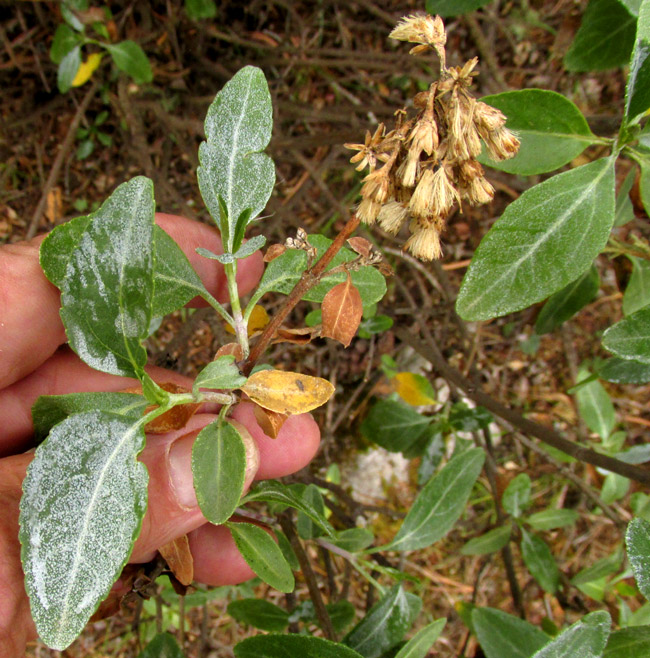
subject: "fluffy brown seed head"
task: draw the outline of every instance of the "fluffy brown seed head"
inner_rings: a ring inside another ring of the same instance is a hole
[[[506,117],[497,109],[481,101],[477,101],[474,110],[474,119],[478,126],[479,126],[487,131],[495,131],[503,127],[506,122]]]
[[[356,213],[361,221],[369,225],[374,224],[381,208],[381,204],[370,198],[366,198],[361,201]]]
[[[378,215],[377,220],[383,230],[393,235],[397,234],[409,216],[408,210],[403,203],[393,200],[383,205]]]
[[[413,14],[402,19],[392,31],[389,36],[391,38],[408,42],[424,44],[432,47],[439,46],[444,46],[446,42],[446,37],[443,20],[438,16],[423,15]]]
[[[498,161],[511,158],[515,156],[519,150],[520,142],[516,136],[510,130],[501,127],[500,129],[492,132],[483,131],[481,135],[492,158]]]
[[[361,196],[365,199],[371,199],[380,204],[384,203],[387,199],[389,194],[390,184],[387,168],[383,167],[367,175],[364,179],[364,184],[361,191]]]
[[[409,250],[417,259],[429,261],[440,258],[442,253],[438,229],[432,226],[418,228],[405,244],[404,248]]]
[[[471,205],[479,205],[487,203],[493,199],[495,190],[493,186],[483,177],[476,177],[470,181],[467,187],[463,189],[463,195],[468,200]]]

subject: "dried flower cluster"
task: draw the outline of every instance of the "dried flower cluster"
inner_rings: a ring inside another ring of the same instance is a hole
[[[441,257],[440,235],[445,225],[445,221],[455,204],[462,208],[462,201],[475,205],[487,203],[493,198],[494,189],[484,176],[483,167],[476,159],[482,150],[482,140],[494,161],[513,157],[518,152],[519,140],[505,126],[506,118],[500,111],[474,98],[469,91],[478,61],[475,57],[461,67],[446,68],[444,24],[440,17],[412,15],[404,18],[390,34],[392,38],[420,44],[411,50],[411,55],[434,50],[440,58],[440,79],[414,98],[414,106],[419,110],[416,116],[409,119],[405,110],[397,111],[395,128],[387,132],[383,123],[372,134],[368,131],[364,144],[345,144],[347,148],[359,151],[351,159],[359,171],[368,166],[370,172],[364,179],[357,215],[367,224],[378,223],[387,233],[396,234],[407,221],[411,235],[404,246],[416,257],[425,261]]]

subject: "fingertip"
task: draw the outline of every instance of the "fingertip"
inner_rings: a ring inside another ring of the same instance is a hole
[[[297,472],[307,465],[317,453],[320,442],[320,429],[311,414],[302,414],[289,417],[280,430],[276,439],[271,438],[263,432],[255,417],[253,403],[243,402],[234,407],[231,416],[246,426],[258,445],[260,456],[260,465],[255,479],[269,479],[281,477]]]

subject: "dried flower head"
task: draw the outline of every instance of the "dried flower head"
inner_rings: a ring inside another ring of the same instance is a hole
[[[402,19],[389,35],[393,39],[422,44],[433,48],[445,46],[446,41],[446,37],[443,20],[438,16],[424,15],[413,14]]]
[[[383,205],[378,215],[377,220],[383,230],[391,234],[396,235],[409,217],[409,213],[407,208],[403,203],[393,200]]]
[[[405,248],[409,250],[415,257],[421,260],[430,260],[439,259],[442,255],[442,251],[438,229],[432,225],[428,227],[418,228],[408,240],[405,244]]]

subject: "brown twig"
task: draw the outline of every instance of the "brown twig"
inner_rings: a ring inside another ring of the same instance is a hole
[[[524,433],[535,437],[547,444],[579,460],[618,474],[646,485],[650,484],[650,471],[645,470],[579,445],[564,438],[552,429],[534,422],[502,404],[484,392],[475,384],[465,377],[447,361],[431,337],[426,343],[406,329],[398,328],[395,331],[397,337],[429,361],[442,376],[463,391],[472,400],[487,409]]]
[[[47,202],[50,191],[55,184],[66,158],[73,144],[80,122],[96,92],[100,82],[95,81],[92,85],[83,98],[70,124],[63,142],[53,164],[44,186],[43,191],[29,224],[26,234],[27,239],[33,238],[37,233],[41,218]]]
[[[358,226],[359,220],[356,215],[352,216],[317,263],[307,270],[266,327],[252,348],[248,357],[242,366],[241,370],[244,375],[248,376],[254,366],[265,351],[281,325],[289,314],[306,293],[310,289],[317,284],[325,273],[326,268]]]
[[[281,528],[288,539],[292,547],[300,565],[301,571],[305,579],[316,614],[319,620],[320,625],[327,639],[334,641],[336,640],[336,635],[330,618],[324,602],[308,557],[295,531],[293,523],[290,517],[287,513],[283,512],[278,517]]]

